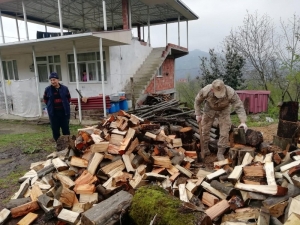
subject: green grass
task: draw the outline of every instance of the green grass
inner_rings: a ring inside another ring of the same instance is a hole
[[[15,124],[16,130],[20,126],[26,126],[28,132],[13,133],[1,134],[0,136],[1,140],[0,145],[0,152],[7,148],[16,147],[20,147],[23,152],[30,154],[43,150],[48,151],[52,151],[55,144],[52,138],[52,134],[51,130],[50,125],[39,125],[27,124],[23,122],[18,121],[14,121],[0,120],[0,126],[14,126]],[[70,125],[71,134],[77,134],[77,129],[81,127],[80,125]]]

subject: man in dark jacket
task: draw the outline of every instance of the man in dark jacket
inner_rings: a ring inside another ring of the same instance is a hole
[[[63,135],[70,135],[69,125],[70,115],[70,101],[71,97],[69,91],[67,87],[59,83],[59,78],[57,72],[52,72],[49,77],[51,85],[46,88],[44,94],[44,101],[47,106],[47,109],[50,121],[53,137],[56,142],[60,136],[60,127],[62,130]]]

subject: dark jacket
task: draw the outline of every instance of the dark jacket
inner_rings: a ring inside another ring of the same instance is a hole
[[[70,99],[67,97],[71,95],[70,94],[68,89],[69,88],[65,86],[61,84],[60,83],[59,93],[62,100],[63,107],[64,109],[65,115],[70,116]],[[44,99],[48,99],[47,103],[47,111],[49,116],[53,116],[54,114],[54,100],[53,89],[51,85],[47,87],[46,86]]]

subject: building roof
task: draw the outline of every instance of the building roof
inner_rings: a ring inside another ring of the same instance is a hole
[[[148,19],[147,14],[149,5],[150,23],[152,25],[163,24],[167,22],[178,22],[178,15],[180,15],[180,21],[198,20],[198,16],[194,13],[184,4],[182,0],[131,0],[131,5],[132,21],[133,27],[147,25]],[[65,29],[75,30],[94,31],[101,30],[103,26],[103,17],[102,0],[61,0],[62,17],[63,24]],[[53,0],[23,0],[26,8],[27,19],[32,22],[46,24],[59,28],[58,2]],[[108,29],[121,29],[123,24],[122,11],[122,0],[106,0],[106,11],[107,25]],[[0,8],[3,16],[23,19],[22,1],[18,0],[2,0],[0,4]]]

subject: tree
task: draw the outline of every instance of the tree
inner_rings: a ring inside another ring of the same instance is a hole
[[[255,70],[256,73],[253,74],[260,83],[260,85],[264,87],[265,90],[268,90],[267,82],[272,80],[271,65],[271,61],[275,55],[276,49],[275,47],[276,43],[274,32],[274,26],[269,16],[267,15],[259,16],[257,12],[253,15],[248,12],[244,19],[242,26],[238,27],[236,31],[231,31],[230,35],[226,38],[226,42],[228,43],[236,49],[236,51],[243,55]],[[274,100],[270,97],[270,102],[274,105]]]
[[[243,73],[242,71],[245,64],[245,61],[244,57],[239,54],[236,49],[235,49],[229,44],[226,45],[225,59],[225,63],[224,68],[225,66],[225,72],[223,76],[224,83],[230,86],[234,89],[237,90],[242,89],[245,87],[243,85],[245,80],[243,78]]]
[[[205,57],[200,58],[200,70],[202,73],[202,78],[204,82],[205,85],[210,84],[216,79],[221,78],[223,78],[224,70],[223,66],[222,65],[222,59],[215,53],[214,49],[209,49],[209,53],[210,57],[209,60]]]

